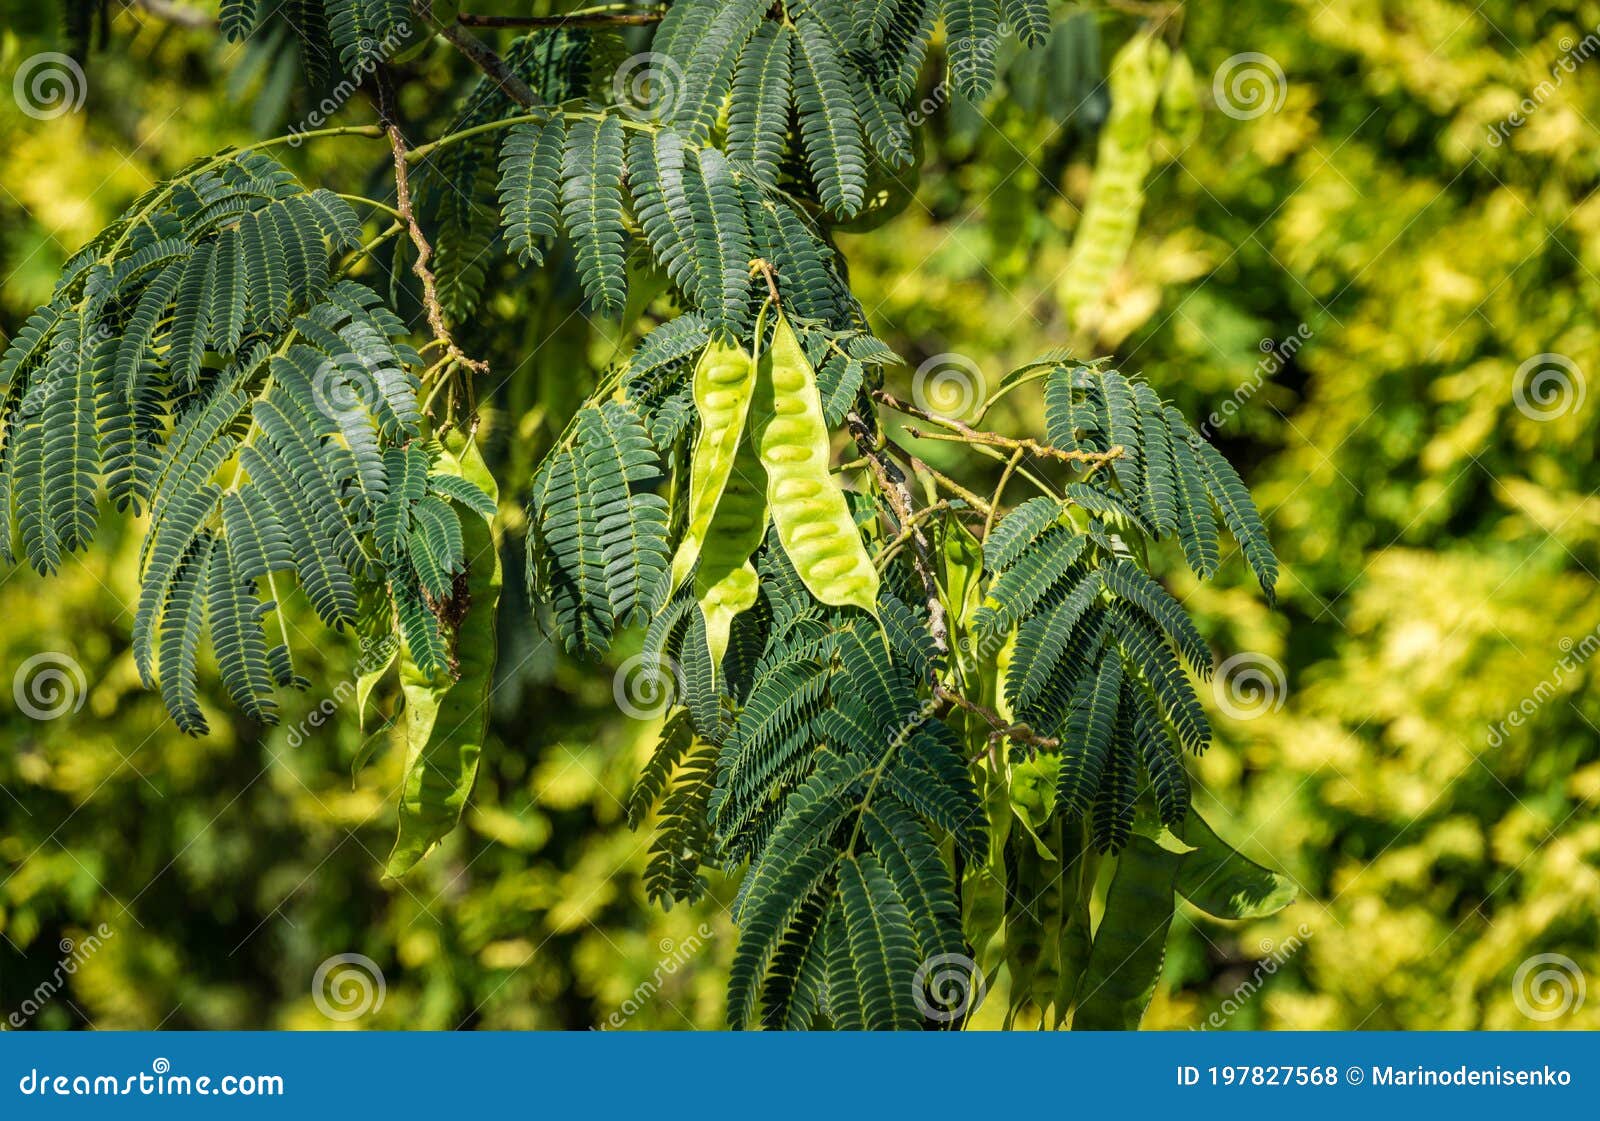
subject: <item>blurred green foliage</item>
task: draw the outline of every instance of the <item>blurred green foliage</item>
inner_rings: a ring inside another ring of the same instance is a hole
[[[1151,1027],[1367,1028],[1600,1027],[1600,999],[1544,1021],[1525,1015],[1535,955],[1563,955],[1600,984],[1600,699],[1589,655],[1600,619],[1600,475],[1586,374],[1600,369],[1600,91],[1589,56],[1564,69],[1600,26],[1600,4],[1254,0],[1186,7],[1172,21],[1199,77],[1205,109],[1197,136],[1160,138],[1137,239],[1096,344],[1210,426],[1266,513],[1285,571],[1278,610],[1262,605],[1238,556],[1212,585],[1194,583],[1174,555],[1163,572],[1218,649],[1248,651],[1212,707],[1219,741],[1194,767],[1206,816],[1241,849],[1293,875],[1302,897],[1274,918],[1234,926],[1180,916]],[[43,651],[68,653],[84,676],[59,719],[34,720],[0,687],[0,1016],[22,1008],[68,957],[82,957],[64,987],[21,1020],[37,1027],[328,1027],[311,979],[331,955],[363,953],[383,971],[384,1003],[350,1027],[715,1027],[731,945],[725,894],[665,915],[646,905],[640,879],[648,836],[627,830],[622,804],[652,736],[616,709],[610,669],[562,659],[529,626],[526,604],[509,594],[492,740],[463,829],[401,885],[381,882],[400,761],[379,727],[394,698],[375,697],[359,728],[351,683],[360,651],[319,631],[298,603],[309,688],[265,731],[238,718],[207,682],[213,736],[183,738],[139,685],[126,641],[135,533],[121,533],[46,583],[19,569],[0,581],[0,664],[9,673]],[[942,103],[931,117],[915,201],[881,230],[839,237],[873,328],[911,361],[956,351],[994,376],[1067,338],[1058,288],[1094,158],[1088,129],[1019,110],[1020,88],[979,107]],[[83,109],[41,123],[0,97],[0,326],[9,334],[47,293],[63,260],[141,190],[202,152],[286,128],[303,113],[263,52],[130,11],[117,13],[109,46],[89,57]],[[485,418],[503,479],[520,477],[618,344],[571,316],[570,278],[555,276],[496,292],[464,337],[511,379]],[[298,148],[295,167],[308,181],[381,196],[382,150],[360,140]],[[0,80],[60,41],[51,10],[3,0]],[[1266,55],[1284,74],[1262,113],[1225,112],[1241,52]],[[457,70],[413,59],[406,111],[421,123],[447,114]],[[1096,11],[1108,49],[1137,27],[1127,13]],[[84,939],[103,923],[114,933],[86,956]],[[993,998],[976,1023],[994,1027],[1005,1001]],[[334,121],[370,118],[358,97]],[[1040,415],[1019,393],[1013,420]],[[1554,367],[1565,384],[1529,382]]]

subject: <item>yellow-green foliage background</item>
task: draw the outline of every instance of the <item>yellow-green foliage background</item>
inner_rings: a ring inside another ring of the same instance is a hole
[[[1600,1027],[1600,990],[1559,1019],[1531,1022],[1513,1000],[1513,975],[1530,956],[1561,953],[1600,986],[1600,708],[1583,642],[1600,624],[1595,395],[1542,423],[1518,411],[1511,392],[1520,365],[1542,353],[1565,355],[1583,376],[1600,372],[1600,57],[1560,67],[1600,24],[1600,5],[1426,0],[1187,4],[1181,38],[1199,76],[1205,110],[1198,137],[1160,144],[1133,255],[1114,281],[1106,349],[1199,419],[1233,401],[1215,436],[1257,494],[1286,568],[1279,611],[1262,605],[1236,557],[1209,587],[1169,563],[1165,572],[1220,654],[1261,654],[1283,668],[1283,703],[1242,721],[1213,708],[1219,742],[1194,768],[1205,812],[1234,843],[1297,879],[1301,900],[1277,917],[1237,928],[1183,916],[1149,1025],[1290,1028]],[[512,1027],[717,1026],[732,932],[720,901],[664,915],[646,905],[640,879],[647,837],[627,831],[621,805],[651,736],[616,711],[610,670],[558,658],[511,604],[492,742],[464,828],[400,887],[381,883],[399,759],[386,749],[350,777],[364,739],[350,699],[320,728],[298,723],[325,699],[346,697],[357,654],[297,612],[308,692],[285,698],[283,724],[263,732],[232,713],[211,680],[212,737],[182,738],[138,684],[127,645],[137,536],[116,526],[48,583],[23,569],[0,577],[0,664],[5,676],[41,650],[71,653],[88,682],[81,710],[48,723],[28,719],[0,687],[0,1011],[11,1014],[58,968],[60,945],[105,924],[114,932],[29,1023],[41,1027],[325,1027],[310,978],[331,954],[365,953],[384,971],[385,1002],[353,1027]],[[973,356],[990,377],[1067,339],[1056,289],[1091,172],[1092,148],[1073,130],[1022,112],[1003,94],[979,112],[961,104],[934,114],[917,201],[883,230],[840,238],[874,327],[914,363],[947,351]],[[299,114],[273,97],[274,75],[248,50],[121,11],[110,48],[91,57],[85,110],[40,123],[0,100],[0,329],[15,331],[71,252],[154,179],[223,144],[283,131]],[[463,338],[515,379],[486,420],[505,478],[524,477],[546,417],[562,420],[613,346],[530,290],[503,287]],[[1246,121],[1219,111],[1210,80],[1229,57],[1266,53],[1287,76],[1281,107]],[[301,147],[290,159],[307,180],[381,194],[382,149],[361,140]],[[61,46],[44,5],[0,2],[0,88],[30,55]],[[410,113],[454,92],[442,63],[417,61]],[[1309,339],[1256,389],[1266,350],[1299,332]],[[1527,97],[1534,110],[1497,145],[1490,132]],[[1492,738],[1489,729],[1533,696],[1529,721]],[[1103,12],[1108,53],[1135,22]],[[337,120],[367,120],[359,97]]]

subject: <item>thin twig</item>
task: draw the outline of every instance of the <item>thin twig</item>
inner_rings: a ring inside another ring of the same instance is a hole
[[[904,545],[908,544],[919,526],[935,515],[953,509],[949,502],[941,500],[928,506],[922,507],[913,514],[910,524],[906,526],[878,552],[874,558],[875,566],[882,570]]]
[[[484,28],[553,28],[605,26],[641,26],[659,22],[666,13],[655,11],[634,12],[602,12],[574,13],[563,16],[503,16],[460,13],[456,20],[464,26]]]
[[[413,5],[422,17],[435,26],[444,38],[496,83],[504,94],[523,108],[533,108],[538,104],[538,100],[526,83],[512,71],[508,64],[489,46],[470,32],[461,22],[440,23],[433,17],[431,0],[413,0]]]
[[[929,616],[929,630],[939,654],[947,654],[949,650],[948,631],[944,608],[930,558],[930,548],[927,538],[915,517],[912,498],[903,472],[884,451],[871,427],[858,411],[852,409],[846,416],[847,425],[859,449],[869,465],[902,530],[910,530],[914,564],[923,585]]]
[[[392,86],[385,71],[379,69],[376,85],[376,99],[381,123],[387,133],[393,154],[398,216],[405,224],[417,253],[412,268],[422,286],[422,300],[430,328],[436,340],[440,342],[451,360],[477,373],[487,373],[487,363],[468,357],[456,344],[445,322],[443,312],[438,299],[435,278],[429,266],[432,248],[414,215],[407,168],[407,145],[394,113]]]
[[[881,389],[874,389],[871,396],[894,410],[950,429],[955,435],[925,432],[908,426],[906,430],[913,438],[983,444],[1013,450],[1019,449],[1044,457],[1070,462],[1097,464],[1122,457],[1124,453],[1120,445],[1105,452],[1091,452],[1061,449],[1029,439],[1019,439],[976,429],[955,418],[943,417],[901,400]]]
[[[971,446],[975,445],[1030,452],[1040,457],[1090,465],[1090,470],[1095,470],[1107,462],[1124,457],[1124,450],[1119,444],[1104,452],[1094,452],[1061,449],[1026,438],[1014,438],[991,432],[972,430],[966,432],[942,433],[926,431],[909,425],[904,430],[915,439],[959,443]]]
[[[1004,492],[1008,482],[1026,453],[1024,449],[1015,449],[1002,472],[990,502],[990,508],[986,516],[983,531],[983,540],[987,540],[993,528],[996,515],[1001,506]]]
[[[1028,724],[1006,722],[997,712],[973,701],[939,682],[933,689],[936,697],[974,714],[986,721],[991,726],[985,755],[1000,739],[1007,739],[1030,746],[1035,749],[1056,749],[1060,747],[1060,740],[1038,734]]]
[[[932,467],[918,457],[899,449],[907,456],[916,472],[931,477],[936,483],[965,501],[981,514],[988,515],[991,510],[990,503],[945,474]]]
[[[759,272],[764,278],[768,287],[773,305],[781,308],[782,304],[776,278],[776,268],[772,263],[762,258],[753,258],[749,264],[749,271],[752,276]]]

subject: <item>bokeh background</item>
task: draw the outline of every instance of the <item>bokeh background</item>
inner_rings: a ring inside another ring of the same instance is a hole
[[[1600,357],[1600,4],[1453,0],[1241,0],[1174,11],[1205,105],[1197,135],[1161,138],[1135,245],[1113,288],[1113,312],[1094,344],[1203,421],[1255,491],[1286,567],[1278,610],[1263,605],[1237,557],[1206,587],[1164,569],[1227,664],[1211,704],[1219,742],[1193,767],[1206,816],[1237,846],[1295,878],[1301,899],[1273,919],[1235,926],[1181,916],[1148,1025],[1164,1028],[1600,1028],[1600,595],[1600,473],[1595,464]],[[399,759],[381,731],[384,695],[358,720],[350,682],[360,651],[318,630],[299,606],[308,691],[284,698],[284,723],[264,730],[238,717],[209,680],[210,738],[182,737],[138,683],[127,643],[137,535],[115,526],[50,582],[21,569],[0,577],[0,1021],[37,1028],[717,1026],[731,941],[724,884],[696,909],[652,910],[640,882],[649,835],[628,830],[622,806],[652,731],[617,711],[611,670],[558,657],[509,595],[492,739],[463,828],[403,885],[382,883]],[[10,338],[73,251],[153,181],[218,146],[287,131],[302,115],[284,42],[222,43],[214,31],[113,2],[109,43],[89,54],[82,107],[42,120],[25,112],[12,80],[40,52],[66,50],[53,5],[0,1],[0,331]],[[1006,87],[988,105],[942,104],[932,113],[915,200],[882,230],[839,238],[876,331],[912,361],[962,353],[991,377],[1066,340],[1058,286],[1093,165],[1093,112],[1061,116],[1038,91],[1049,62],[1015,60]],[[571,313],[572,286],[558,277],[518,286],[494,263],[489,302],[459,334],[506,378],[485,421],[502,479],[519,479],[618,343]],[[360,140],[287,152],[307,181],[381,195],[384,152]],[[464,73],[431,55],[407,63],[406,110],[422,136],[441,124]],[[1161,4],[1085,5],[1110,51]],[[365,998],[337,955],[364,955],[383,982]],[[334,122],[370,119],[359,97]],[[151,6],[206,13],[204,0]]]

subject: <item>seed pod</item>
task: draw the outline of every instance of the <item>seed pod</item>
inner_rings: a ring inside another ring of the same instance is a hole
[[[714,668],[719,666],[728,644],[731,625],[736,616],[754,605],[759,593],[759,579],[750,558],[764,538],[767,520],[766,476],[750,438],[740,440],[738,450],[701,551],[695,582],[696,594],[706,622],[707,641]]]
[[[1059,296],[1070,321],[1078,332],[1092,331],[1102,312],[1103,299],[1111,278],[1127,257],[1135,236],[1143,200],[1144,183],[1150,168],[1154,115],[1170,53],[1165,44],[1142,33],[1126,43],[1113,60],[1109,77],[1112,107],[1101,136],[1090,195],[1075,236]]]
[[[758,406],[757,448],[766,473],[768,502],[781,545],[807,588],[822,604],[856,607],[874,613],[880,577],[865,549],[842,492],[829,474],[829,435],[813,368],[785,317],[779,312],[769,348],[759,359],[761,394],[770,393],[770,417]]]
[[[698,559],[736,459],[756,379],[756,369],[750,355],[739,345],[715,340],[705,348],[694,371],[692,389],[700,424],[691,462],[688,524],[672,564],[672,588],[682,585]]]

